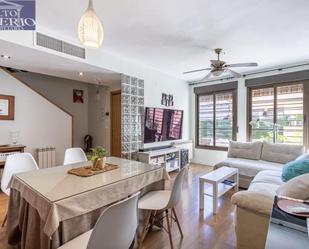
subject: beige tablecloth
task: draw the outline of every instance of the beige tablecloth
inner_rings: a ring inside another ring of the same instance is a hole
[[[10,185],[11,191],[9,203],[7,233],[8,231],[9,244],[13,245],[20,244],[21,248],[30,249],[39,249],[56,248],[80,234],[89,230],[93,227],[101,212],[109,205],[142,190],[142,194],[151,190],[164,188],[164,180],[170,179],[168,174],[164,168],[158,168],[136,162],[130,162],[123,160],[115,159],[121,166],[121,178],[116,171],[111,174],[107,181],[99,176],[96,181],[95,176],[88,179],[65,175],[65,178],[60,178],[64,166],[50,170],[50,175],[46,176],[47,171],[38,173],[24,174],[14,176],[11,181]],[[33,176],[49,179],[51,181],[58,179],[63,180],[52,184],[44,183],[49,186],[42,186],[43,183],[38,184]],[[64,189],[61,191],[67,183],[75,184],[71,191],[63,195]],[[92,186],[93,189],[87,190],[88,185]],[[75,192],[80,189],[86,190],[82,192]]]

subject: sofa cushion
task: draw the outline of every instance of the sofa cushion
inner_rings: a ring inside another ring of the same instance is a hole
[[[304,147],[300,145],[277,144],[276,144],[264,142],[263,144],[262,151],[261,160],[284,164],[294,160],[298,157],[304,153]]]
[[[232,203],[240,207],[250,210],[254,212],[260,213],[270,216],[273,205],[274,198],[279,187],[284,184],[281,179],[281,172],[279,171],[266,170],[260,172],[256,175],[254,179],[251,183],[249,189],[246,191],[242,191],[238,192],[232,196]]]
[[[309,159],[301,159],[293,161],[292,161],[288,163],[283,167],[282,176],[282,180],[285,182],[292,180],[291,179],[304,174],[309,173]]]
[[[261,156],[262,146],[263,145],[262,142],[257,141],[259,142],[248,143],[231,141],[230,140],[228,152],[228,157],[233,158],[242,158],[255,160],[259,160]]]
[[[283,185],[284,183],[281,179],[281,171],[267,170],[258,173],[254,178],[250,185],[248,190],[252,191],[256,191],[258,192],[272,194],[270,195],[275,196],[277,191],[279,187]]]
[[[282,196],[303,200],[308,200],[309,198],[309,174],[304,174],[290,180],[278,188],[277,192],[276,190],[277,195]]]
[[[217,168],[224,166],[232,167],[234,168],[238,168],[239,170],[239,174],[242,175],[252,177],[256,176],[257,173],[264,170],[272,170],[279,171],[281,176],[281,173],[283,165],[284,164],[281,164],[259,160],[254,160],[239,158],[227,158],[215,166]]]

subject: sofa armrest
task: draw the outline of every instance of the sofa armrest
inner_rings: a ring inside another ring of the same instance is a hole
[[[255,212],[269,216],[271,215],[272,207],[273,207],[274,197],[272,194],[264,193],[262,193],[254,191],[246,190],[248,191],[242,191],[238,192],[233,195],[231,200],[233,204],[237,205],[239,207]]]
[[[226,160],[226,159],[214,165],[214,170],[218,169],[224,166],[228,166],[228,162]]]

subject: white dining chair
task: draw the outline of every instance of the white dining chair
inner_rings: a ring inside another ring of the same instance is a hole
[[[66,243],[57,249],[128,249],[132,243],[134,239],[137,228],[138,222],[138,215],[137,202],[139,193],[137,193],[124,200],[112,205],[105,210],[104,210],[93,229],[81,235]]]
[[[147,232],[152,225],[155,224],[157,219],[156,214],[157,214],[163,211],[163,221],[166,217],[167,228],[167,232],[169,236],[170,246],[173,249],[173,243],[171,229],[171,222],[176,222],[181,236],[183,239],[183,233],[180,224],[179,220],[176,213],[175,207],[181,199],[183,180],[185,176],[187,171],[187,167],[184,167],[178,174],[173,185],[172,190],[151,191],[146,194],[141,198],[138,203],[138,209],[147,211],[145,222],[142,233],[139,243],[139,248],[142,248],[142,244]]]
[[[7,195],[8,197],[10,194],[10,190],[8,187],[8,185],[13,175],[19,173],[35,170],[39,169],[37,164],[33,157],[30,153],[18,153],[10,155],[6,158],[6,160],[1,181],[1,191]],[[7,214],[2,224],[2,228],[4,226],[7,218]]]
[[[87,162],[88,160],[84,152],[81,148],[68,148],[70,149],[66,149],[64,158],[64,162],[63,164],[65,165],[82,162]]]

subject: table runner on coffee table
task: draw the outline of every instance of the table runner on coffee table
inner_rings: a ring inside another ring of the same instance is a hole
[[[11,192],[8,215],[8,235],[10,244],[15,244],[20,243],[22,248],[30,248],[34,246],[37,248],[56,248],[79,234],[92,228],[102,209],[109,205],[122,199],[138,191],[145,189],[149,186],[160,183],[150,188],[162,188],[162,181],[170,179],[165,168],[128,160],[113,157],[109,157],[106,162],[113,164],[118,165],[118,169],[89,177],[85,178],[66,173],[72,168],[90,165],[90,162],[51,168],[14,175],[10,183]],[[84,222],[78,223],[79,220]]]

